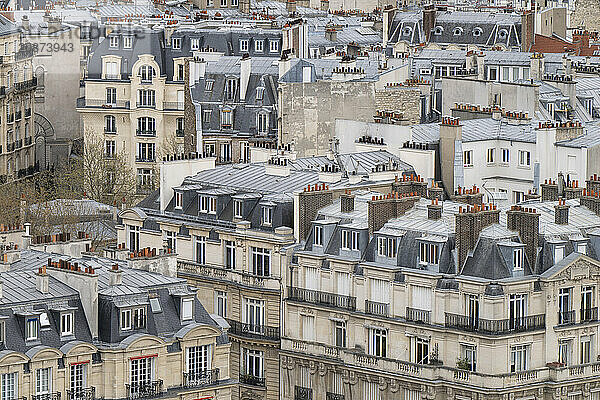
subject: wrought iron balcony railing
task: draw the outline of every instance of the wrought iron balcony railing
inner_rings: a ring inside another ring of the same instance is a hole
[[[215,384],[218,382],[219,376],[219,368],[210,370],[184,373],[184,379],[183,386],[187,388],[191,388]]]
[[[133,384],[126,384],[127,396],[128,400],[142,399],[146,399],[153,398],[159,396],[163,393],[163,380],[156,380],[158,381],[141,382]]]
[[[591,322],[598,321],[598,309],[599,308],[595,307],[593,308],[581,309],[580,312],[580,322],[584,323],[585,322]]]
[[[67,396],[67,400],[94,400],[95,398],[95,387],[91,387],[87,388],[82,388],[70,390],[68,388],[66,391]]]
[[[575,324],[575,312],[574,310],[570,310],[568,311],[559,311],[558,316],[558,324],[561,325],[568,325]]]
[[[408,307],[406,309],[406,320],[419,323],[430,324],[431,322],[431,311],[427,310],[424,310]]]
[[[244,323],[233,320],[228,319],[227,321],[231,327],[229,333],[240,336],[251,337],[258,337],[267,339],[272,340],[280,340],[280,331],[279,327],[274,327],[265,325]]]
[[[249,374],[241,374],[240,377],[240,382],[244,384],[261,387],[265,387],[265,378],[263,377],[257,377],[253,375]]]
[[[51,393],[41,394],[32,395],[31,398],[33,400],[60,400],[61,398],[61,392],[55,392]]]
[[[377,315],[387,317],[389,316],[389,304],[387,303],[383,303],[367,300],[365,300],[365,313]]]
[[[509,319],[490,320],[472,316],[447,313],[445,315],[445,326],[449,328],[459,329],[464,331],[477,332],[494,335],[511,333],[512,332],[521,332],[538,330],[545,328],[545,314],[534,315]]]
[[[356,310],[356,297],[349,296],[307,289],[294,287],[288,287],[288,296],[290,300],[306,302],[321,305],[343,308],[350,310]]]
[[[313,398],[313,391],[311,388],[307,388],[299,386],[295,386],[295,391],[294,400],[312,400]]]

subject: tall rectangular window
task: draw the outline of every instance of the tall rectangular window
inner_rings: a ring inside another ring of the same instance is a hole
[[[175,253],[177,250],[177,232],[171,231],[165,231],[165,239],[167,247],[171,252]]]
[[[74,394],[76,399],[84,396],[77,396],[86,386],[86,381],[87,363],[80,363],[76,364],[70,364],[70,389]]]
[[[559,340],[558,345],[558,362],[568,366],[572,364],[572,339],[567,339],[565,340]]]
[[[137,398],[141,396],[147,388],[150,383],[154,380],[155,374],[155,357],[146,357],[144,358],[130,359],[130,392],[129,394],[130,398]]]
[[[127,225],[129,233],[128,238],[129,236],[129,249],[131,252],[135,252],[139,251],[140,241],[140,228],[139,226]]]
[[[18,395],[18,375],[17,371],[12,373],[5,373],[1,375],[1,384],[0,393],[2,400],[15,400]]]
[[[230,240],[225,240],[224,242],[224,246],[225,250],[224,257],[225,258],[224,263],[225,268],[230,269],[235,269],[236,261],[236,259],[235,242]]]
[[[522,326],[526,323],[524,319],[527,314],[527,294],[509,294],[509,325],[511,329],[514,329]]]
[[[120,326],[123,331],[132,329],[132,310],[130,309],[123,309],[125,310],[121,310],[120,317]]]
[[[117,101],[117,97],[116,88],[111,87],[107,87],[109,88],[106,88],[106,104],[111,105],[116,105]]]
[[[429,339],[425,338],[417,337],[413,337],[411,345],[411,355],[412,353],[411,361],[418,364],[429,364],[429,347],[430,343]]]
[[[26,340],[36,340],[38,337],[38,319],[36,318],[28,318],[26,321]]]
[[[219,290],[215,290],[215,313],[220,316],[224,318],[227,318],[227,292]]]
[[[240,200],[234,200],[233,206],[234,208],[234,217],[237,218],[243,218],[243,202]]]
[[[61,336],[64,336],[73,335],[74,331],[73,329],[74,321],[73,323],[74,315],[71,311],[67,313],[62,313],[60,317],[61,317]]]
[[[476,371],[476,367],[477,353],[475,345],[461,345],[461,353],[462,357],[461,361],[464,367],[470,371]]]
[[[350,294],[350,274],[345,272],[337,272],[335,273],[336,279],[336,284],[337,294],[342,295],[349,296]]]
[[[519,151],[519,165],[522,166],[530,166],[531,164],[531,153],[528,151],[521,151],[523,150]]]
[[[202,345],[200,346],[195,346],[186,348],[186,365],[188,384],[198,383],[199,384],[207,379],[206,374],[211,368],[211,345]]]
[[[251,247],[252,257],[252,274],[260,276],[270,276],[271,258],[270,250],[256,247]]]
[[[205,264],[206,262],[206,238],[203,236],[195,236],[195,259],[197,263],[201,264]]]
[[[593,353],[592,349],[593,345],[593,334],[588,336],[582,336],[580,339],[580,361],[579,359],[580,364],[584,364],[589,363],[593,361]]]
[[[323,244],[323,228],[321,225],[317,225],[315,226],[314,227],[314,233],[313,244],[316,246],[322,246]]]
[[[193,319],[194,298],[185,298],[181,300],[181,317],[182,321],[188,321]]]
[[[373,328],[369,328],[369,337],[368,350],[369,354],[374,356],[381,357],[387,357],[387,331],[384,329]]]
[[[314,290],[318,291],[320,288],[320,272],[318,268],[305,266],[304,268],[305,288],[310,290]]]
[[[306,341],[311,341],[309,342],[315,341],[315,317],[311,315],[301,315],[302,329],[302,339]]]
[[[566,324],[573,323],[574,319],[571,311],[572,309],[572,288],[560,288],[558,296],[559,304],[559,324]]]
[[[510,347],[510,372],[518,372],[528,370],[529,345],[516,345]]]
[[[473,166],[473,150],[463,151],[463,159],[464,165],[465,167],[469,167]]]
[[[51,390],[52,378],[52,372],[50,367],[46,368],[41,368],[36,370],[35,394],[38,395],[50,394]]]
[[[501,149],[502,159],[502,163],[507,164],[510,162],[510,153],[509,149],[505,148],[503,148]]]
[[[346,322],[344,321],[335,321],[333,322],[334,330],[334,345],[338,347],[346,347]]]
[[[246,375],[248,375],[259,378],[263,378],[264,355],[263,351],[247,349],[243,349],[245,350],[245,367],[244,371]]]
[[[265,325],[265,304],[264,300],[255,299],[249,298],[244,298],[243,322],[247,325],[247,329],[251,332],[262,333],[263,326]]]
[[[495,148],[488,148],[487,151],[486,162],[491,164],[495,162]]]

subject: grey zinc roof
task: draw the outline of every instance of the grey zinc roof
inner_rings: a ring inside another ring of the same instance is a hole
[[[17,27],[15,23],[11,21],[3,15],[0,15],[0,35],[4,35],[14,33],[18,31]]]
[[[496,139],[501,140],[508,140],[532,143],[536,143],[536,134],[532,124],[522,125],[517,125],[509,124],[504,121],[488,118],[482,119],[465,120],[461,121],[462,129],[462,138],[463,142],[467,142]],[[421,143],[434,143],[439,141],[439,123],[412,125],[412,140]]]
[[[32,270],[23,270],[21,271],[11,271],[0,274],[0,278],[3,282],[3,292],[0,301],[0,305],[23,303],[26,304],[60,298],[77,296],[78,292],[65,284],[49,276],[49,290],[46,295],[37,290],[36,285],[36,273]],[[42,263],[38,263],[33,268],[37,269]]]

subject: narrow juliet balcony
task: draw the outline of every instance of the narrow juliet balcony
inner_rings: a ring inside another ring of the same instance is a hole
[[[186,388],[193,388],[216,384],[219,378],[219,368],[210,370],[193,372],[191,373],[184,373],[183,376],[184,377],[183,386]]]
[[[261,387],[265,387],[265,378],[263,377],[257,377],[253,375],[249,374],[241,374],[240,377],[240,382],[244,384],[254,386]]]
[[[387,317],[389,316],[389,304],[387,303],[383,303],[367,300],[365,300],[365,313],[370,314]]]
[[[52,393],[40,394],[32,395],[31,398],[33,400],[61,400],[61,392],[54,392]]]
[[[599,308],[596,307],[592,308],[586,308],[588,309],[582,308],[580,311],[580,321],[581,323],[598,321],[598,309]]]
[[[68,389],[66,390],[67,400],[95,400],[95,387],[90,387],[88,388],[82,388],[70,390]]]
[[[408,307],[406,309],[406,320],[408,321],[425,324],[431,324],[431,311],[427,310],[424,310]]]
[[[295,386],[295,389],[294,400],[313,400],[313,391],[311,388],[307,388],[299,386]]]
[[[163,394],[163,380],[155,380],[157,381],[140,382],[132,384],[126,384],[127,398],[128,400],[145,399],[149,399],[158,397]]]
[[[238,336],[263,339],[270,340],[280,340],[280,331],[279,327],[274,327],[265,325],[244,323],[229,319],[227,321],[231,327],[228,333]]]

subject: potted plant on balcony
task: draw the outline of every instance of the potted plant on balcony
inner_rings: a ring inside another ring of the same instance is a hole
[[[471,364],[467,357],[462,357],[464,358],[458,357],[456,363],[456,368],[459,369],[471,371]]]

